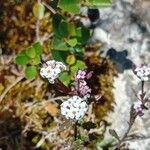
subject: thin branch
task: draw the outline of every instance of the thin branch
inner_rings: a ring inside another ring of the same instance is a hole
[[[143,136],[145,137],[138,137],[125,139],[125,141],[132,141],[141,140],[145,140],[150,139],[150,136],[145,136],[147,137]]]
[[[124,143],[125,139],[128,135],[128,134],[130,131],[133,125],[136,118],[129,124],[129,125],[127,130],[124,134],[122,138],[122,140],[121,138],[119,142],[116,147],[117,148],[119,148],[123,141]]]
[[[24,78],[24,76],[20,76],[22,77],[19,77],[11,84],[7,87],[0,97],[0,104],[4,98],[8,92],[9,92],[12,87],[13,87]]]
[[[40,40],[40,20],[38,19],[36,23],[36,41],[42,42]]]
[[[37,19],[36,24],[36,30],[35,28],[36,36],[36,41],[37,41],[41,42],[40,38],[41,40],[40,35],[40,19]],[[41,0],[38,0],[38,4],[41,4]]]
[[[50,33],[45,35],[41,38],[41,42],[43,43],[54,36],[54,33]]]
[[[48,102],[52,102],[53,101],[66,99],[70,98],[70,96],[58,96],[60,97],[56,97],[49,99],[51,100],[47,100]]]
[[[77,136],[77,129],[78,121],[76,121],[74,125],[74,139],[76,142]]]
[[[47,8],[54,14],[56,14],[56,11],[49,5],[48,5],[44,2],[41,3]]]
[[[118,143],[116,147],[116,149],[119,149],[122,143],[124,142],[128,135],[136,119],[138,115],[138,113],[133,113],[132,109],[134,108],[132,106],[130,110],[131,110],[129,125],[126,132],[125,132],[123,136]],[[141,89],[142,93],[141,96],[141,100],[143,104],[143,105],[147,102],[145,101],[144,100],[145,93],[144,90],[144,81],[142,81],[141,84]]]

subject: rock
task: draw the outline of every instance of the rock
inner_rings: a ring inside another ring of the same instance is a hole
[[[93,36],[93,41],[101,41],[104,45],[102,49],[106,51],[104,55],[109,55],[110,58],[117,63],[119,69],[120,69],[118,77],[115,78],[114,87],[113,91],[115,96],[115,100],[116,104],[114,106],[114,113],[111,112],[106,119],[109,122],[113,124],[107,129],[105,136],[107,138],[111,137],[108,131],[110,129],[115,129],[121,137],[126,130],[128,125],[127,121],[128,121],[129,117],[129,113],[131,105],[137,100],[132,90],[133,89],[138,92],[140,89],[140,84],[139,80],[133,73],[131,69],[131,62],[134,64],[139,65],[142,63],[150,63],[150,15],[149,11],[150,1],[146,0],[114,0],[112,7],[108,8],[99,8],[100,14],[100,20],[98,25],[95,29]],[[141,134],[145,136],[150,136],[150,123],[149,119],[150,113],[149,109],[143,117],[138,117],[131,131],[132,133],[136,133]],[[150,138],[145,140],[140,140],[127,142],[129,143],[129,149],[136,150],[150,150]],[[150,84],[148,81],[146,88],[150,96]],[[129,70],[125,70],[125,65],[129,60]]]
[[[106,8],[101,8],[99,9],[100,13],[100,20],[97,26],[94,31],[93,37],[93,41],[100,41],[105,44],[104,45],[103,49],[107,50],[108,49],[113,48],[117,50],[117,51],[121,51],[125,49],[127,49],[129,54],[128,58],[134,62],[132,63],[139,64],[143,62],[149,62],[150,56],[149,50],[150,44],[150,15],[148,12],[150,4],[150,1],[144,0],[143,1],[137,0],[114,0],[113,3],[112,7]],[[143,58],[144,55],[144,60]]]

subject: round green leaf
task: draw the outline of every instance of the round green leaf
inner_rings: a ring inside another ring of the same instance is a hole
[[[32,46],[35,50],[36,55],[41,55],[42,53],[42,47],[40,43],[41,42],[37,42],[32,45]]]
[[[69,35],[69,31],[67,22],[63,21],[62,21],[59,26],[59,30],[58,28],[59,32],[59,34],[63,37],[67,37]]]
[[[67,45],[64,41],[57,38],[56,37],[53,41],[51,47],[52,45],[52,49],[64,51],[69,51],[69,47]]]
[[[77,43],[77,40],[78,39],[75,38],[67,40],[67,42],[70,46],[74,47]]]
[[[44,16],[45,7],[40,3],[35,3],[33,7],[33,12],[34,16],[38,19],[42,19]]]
[[[80,60],[77,60],[75,64],[72,66],[71,66],[70,70],[71,68],[71,74],[74,75],[80,68],[81,70],[86,68],[86,66],[84,62]]]
[[[56,36],[60,37],[59,28],[59,26],[62,20],[64,19],[63,16],[62,16],[59,14],[55,14],[52,19],[53,32],[54,32]]]
[[[87,44],[85,43],[89,40],[90,36],[90,30],[89,29],[82,26],[82,28],[78,28],[77,32],[77,36],[78,42],[82,44]]]
[[[71,75],[69,74],[67,73],[69,72],[63,72],[59,75],[59,79],[64,85],[68,86],[69,82],[70,84],[71,79]]]
[[[37,55],[36,57],[31,60],[32,65],[37,65],[41,63],[41,59],[40,56]]]
[[[34,58],[36,55],[35,49],[32,47],[30,47],[26,49],[26,55],[31,58]]]
[[[26,65],[28,62],[28,57],[25,55],[18,55],[15,60],[16,64],[21,65]]]
[[[63,62],[64,64],[66,59],[66,58],[68,54],[68,52],[64,51],[55,50],[51,50],[52,56],[54,60]]]
[[[67,64],[71,65],[75,63],[76,59],[74,55],[68,55],[66,61]]]
[[[25,72],[25,76],[27,79],[31,79],[35,77],[37,75],[37,71],[35,66],[30,66],[26,68]]]
[[[60,0],[59,3],[59,7],[65,11],[67,11],[73,13],[78,13],[76,14],[80,13],[80,5],[79,0]]]

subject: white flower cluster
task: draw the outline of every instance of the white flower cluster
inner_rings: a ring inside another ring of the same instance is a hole
[[[86,102],[81,98],[78,96],[74,96],[70,98],[66,101],[61,104],[61,114],[63,115],[68,119],[73,119],[78,120],[82,118],[85,114],[88,108],[88,106]]]
[[[136,67],[134,71],[138,78],[142,81],[147,81],[149,79],[150,73],[150,67],[149,67],[146,65],[141,65],[140,67]]]
[[[138,101],[135,102],[133,106],[133,107],[138,114],[138,115],[143,116],[144,115],[144,111],[142,106],[142,102],[138,100]]]
[[[40,74],[43,78],[47,78],[50,83],[53,84],[54,84],[54,80],[57,78],[58,78],[59,73],[60,73],[65,70],[66,70],[66,66],[61,62],[53,61],[55,60],[49,60],[51,61],[47,61],[47,62],[43,64],[43,66],[40,70]]]

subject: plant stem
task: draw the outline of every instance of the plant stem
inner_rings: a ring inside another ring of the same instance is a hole
[[[124,134],[122,138],[122,140],[121,138],[118,144],[117,143],[116,149],[119,149],[120,145],[121,147],[122,141],[123,143],[125,139],[128,135],[128,134],[130,131],[132,127],[137,116],[137,114],[134,119],[134,121],[133,119],[131,123],[130,121],[130,123],[127,130]]]
[[[76,142],[77,136],[77,126],[78,122],[76,121],[74,125],[74,139]]]
[[[128,126],[127,130],[124,134],[123,136],[118,143],[116,147],[116,150],[120,148],[121,144],[124,142],[128,135],[128,134],[130,131],[134,123],[136,118],[137,118],[138,114],[139,113],[133,114],[135,113],[131,113],[130,118],[129,126]],[[141,84],[141,100],[143,104],[145,104],[144,99],[145,94],[144,91],[144,81],[142,81]],[[133,108],[131,106],[131,112]]]

